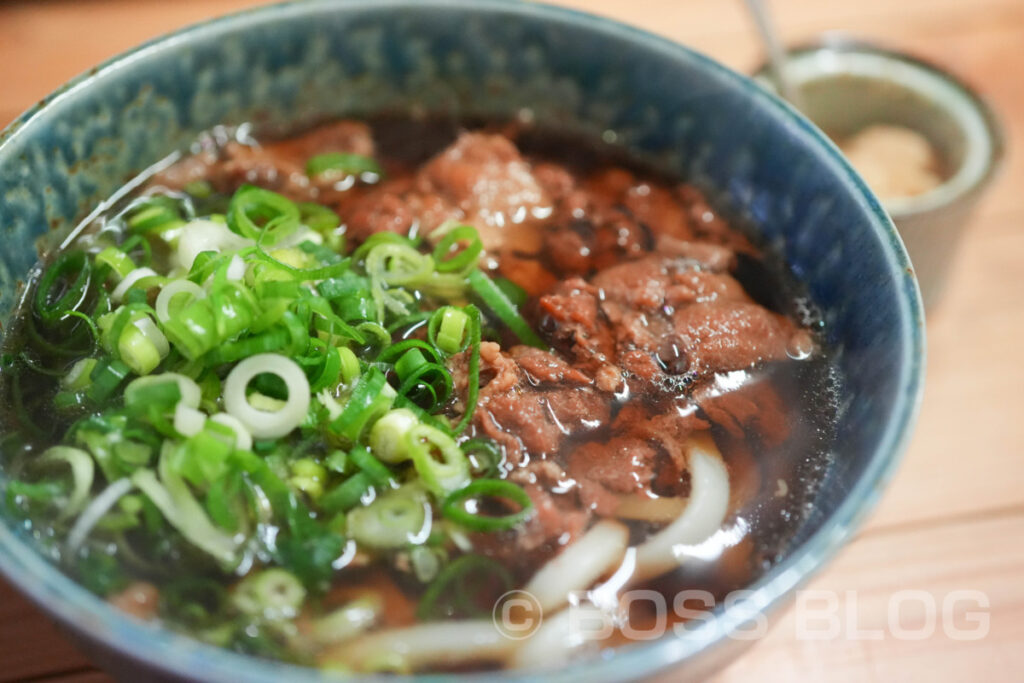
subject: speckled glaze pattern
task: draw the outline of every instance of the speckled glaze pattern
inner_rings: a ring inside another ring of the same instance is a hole
[[[680,46],[627,27],[579,13],[532,4],[481,0],[355,0],[348,2],[315,1],[264,8],[194,27],[144,46],[70,82],[0,134],[0,315],[6,316],[16,298],[17,284],[37,258],[34,242],[51,231],[61,234],[131,177],[216,124],[254,122],[264,130],[281,131],[324,118],[388,110],[510,115],[528,107],[538,122],[613,133],[633,150],[680,172],[709,191],[714,203],[752,222],[783,255],[823,310],[845,380],[836,462],[812,516],[790,555],[759,581],[751,598],[684,636],[638,645],[548,676],[546,680],[631,680],[686,661],[681,677],[700,677],[734,656],[739,643],[724,636],[757,611],[770,611],[837,550],[878,496],[904,446],[916,412],[923,363],[923,321],[916,285],[899,239],[885,213],[823,135],[785,105],[741,77]],[[0,526],[0,570],[79,635],[92,655],[126,676],[148,668],[183,678],[260,681],[316,679],[314,673],[233,655],[122,616],[80,588],[31,550],[14,526]],[[430,679],[491,680],[511,674]]]

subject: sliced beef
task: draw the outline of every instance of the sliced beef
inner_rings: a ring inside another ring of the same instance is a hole
[[[534,457],[557,453],[566,435],[581,435],[606,423],[610,419],[611,403],[609,398],[594,389],[592,379],[557,356],[542,350],[525,347],[513,347],[510,354],[503,353],[497,344],[486,342],[481,345],[481,387],[474,419],[474,428],[503,447],[507,464],[512,467],[520,465],[528,454]],[[449,363],[457,397],[464,395],[468,374],[467,351],[453,357]],[[462,412],[465,406],[455,405],[455,412]]]
[[[521,485],[533,503],[533,512],[526,522],[512,530],[494,533],[474,534],[473,541],[475,549],[486,555],[498,558],[512,566],[533,567],[557,553],[560,548],[573,542],[584,533],[592,516],[591,510],[580,505],[575,483],[563,469],[551,460],[535,460],[510,472],[509,479]]]
[[[205,180],[218,192],[231,193],[244,183],[255,184],[281,193],[296,201],[333,201],[328,184],[316,184],[305,175],[305,164],[311,156],[332,152],[352,153],[373,157],[374,145],[370,129],[364,122],[344,120],[320,127],[307,134],[263,146],[248,145],[233,141],[217,148],[211,147],[176,164],[156,175],[152,182],[173,189],[181,189],[190,182]]]
[[[678,399],[670,399],[653,406],[633,403],[624,406],[613,423],[613,432],[646,441],[658,447],[659,457],[651,487],[653,493],[660,496],[680,496],[685,494],[687,464],[686,449],[692,435],[709,428],[711,424],[699,415],[697,405]]]
[[[571,366],[563,359],[546,351],[537,348],[525,346],[515,346],[510,351],[510,355],[524,372],[532,385],[538,386],[544,383],[564,383],[584,386],[591,384],[591,378],[578,369]]]
[[[501,256],[498,266],[498,273],[520,287],[530,296],[538,296],[546,292],[556,285],[558,281],[539,259],[531,255],[520,256],[513,252],[506,250]]]
[[[345,223],[347,236],[356,242],[362,242],[371,235],[380,232],[393,232],[399,234],[427,234],[449,220],[461,219],[461,213],[437,194],[423,194],[416,190],[414,178],[403,177],[382,182],[375,187],[356,196],[350,201],[340,204],[337,208]]]
[[[506,136],[474,132],[460,134],[453,144],[426,164],[417,176],[416,187],[421,194],[437,194],[477,228],[485,247],[491,252],[502,248],[513,225],[533,226],[538,212],[550,211],[550,202],[544,190],[533,174],[531,165],[523,159],[515,145]],[[536,252],[540,245],[537,237],[530,238],[528,230],[518,230],[515,249]]]
[[[230,142],[217,150],[209,150],[193,156],[173,165],[156,175],[152,182],[157,185],[181,191],[189,182],[206,181],[218,192],[231,194],[245,183],[254,184],[284,194],[294,200],[305,201],[314,199],[316,192],[306,176],[302,165],[272,152],[270,148],[246,145],[236,142]]]
[[[785,404],[772,384],[763,380],[745,383],[738,388],[710,385],[701,389],[694,398],[707,420],[724,429],[734,437],[744,438],[748,433],[754,435],[769,448],[783,444],[791,432]]]
[[[693,236],[701,242],[717,244],[728,247],[733,251],[751,254],[756,254],[757,250],[743,234],[733,229],[724,218],[712,208],[702,192],[692,185],[682,184],[676,188],[675,194],[687,208],[688,222]]]
[[[729,301],[690,305],[679,309],[672,316],[675,337],[688,358],[691,371],[704,374],[749,368],[761,363],[785,358],[789,338],[795,331],[793,324],[785,318],[753,303]]]
[[[707,242],[683,240],[667,235],[659,235],[656,239],[654,251],[660,255],[682,257],[700,265],[704,270],[719,273],[729,271],[736,263],[736,254],[734,250],[726,246]]]
[[[612,361],[615,354],[615,338],[601,309],[600,290],[580,278],[572,278],[558,284],[553,290],[539,299],[538,305],[540,313],[538,326],[541,333],[545,334],[554,347],[572,355],[580,362],[593,361],[596,366]]]
[[[565,437],[571,434],[577,436],[596,429],[607,422],[610,416],[610,402],[590,386],[534,388],[525,376],[512,389],[502,392],[490,390],[489,386],[482,389],[478,406],[478,423],[485,434],[504,446],[508,463],[515,465],[522,461],[525,454],[538,455],[557,453]]]
[[[476,227],[487,251],[497,252],[508,243],[518,252],[535,253],[541,248],[540,235],[536,223],[538,216],[550,212],[550,202],[543,187],[534,176],[531,165],[521,156],[513,143],[504,136],[475,132],[462,133],[449,147],[430,160],[412,177],[385,183],[375,191],[363,194],[348,206],[340,207],[349,235],[358,242],[374,233],[384,231],[403,233],[411,231],[428,235],[447,221],[465,221]]]
[[[685,468],[685,447],[692,434],[710,428],[710,423],[698,414],[697,405],[673,399],[665,401],[654,407],[637,404],[628,404],[619,412],[613,424],[614,431],[661,444],[676,464],[681,468]]]
[[[658,450],[645,440],[633,437],[616,437],[606,442],[591,442],[574,449],[568,458],[568,473],[578,483],[581,502],[589,509],[602,516],[613,516],[622,494],[641,493],[650,494],[655,472],[655,462],[658,457]]]
[[[531,167],[521,156],[513,143],[504,136],[473,132],[460,135],[454,143],[426,164],[418,177],[418,189],[423,193],[438,192],[467,216],[479,217],[489,224],[500,226],[525,219],[525,214],[549,204],[542,188],[533,175]]]
[[[592,278],[591,283],[602,292],[606,300],[622,303],[632,308],[648,311],[656,311],[667,306],[672,308],[691,303],[703,303],[718,300],[751,301],[742,285],[731,276],[690,257],[670,256],[653,254],[640,259],[624,263],[605,269]],[[718,256],[709,255],[712,266],[718,265]]]
[[[564,277],[575,275],[583,276],[626,259],[642,256],[654,246],[654,237],[647,225],[636,219],[625,205],[608,205],[581,191],[573,191],[558,205],[554,218],[548,222],[544,235],[544,256],[555,272]]]
[[[743,369],[762,362],[784,358],[789,340],[796,331],[790,321],[752,302],[740,283],[726,273],[705,270],[689,258],[651,255],[602,270],[588,283],[577,278],[564,281],[539,300],[539,329],[556,348],[570,354],[594,375],[612,365],[636,383],[633,391],[648,391],[659,387],[674,394],[715,373]]]
[[[336,122],[319,126],[310,132],[281,142],[271,144],[267,147],[282,157],[301,163],[316,155],[333,152],[353,154],[374,158],[376,150],[370,127],[365,122],[350,120],[341,120]]]

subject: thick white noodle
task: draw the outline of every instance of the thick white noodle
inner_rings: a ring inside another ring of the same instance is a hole
[[[94,499],[82,512],[69,532],[67,540],[67,549],[71,555],[75,554],[95,525],[117,501],[131,490],[135,486],[129,478],[122,478],[112,483],[98,495]]]
[[[628,531],[621,523],[607,520],[598,522],[589,532],[541,569],[524,588],[538,599],[544,614],[544,623],[531,637],[519,641],[506,637],[488,620],[419,625],[369,634],[331,650],[325,660],[342,662],[359,670],[374,662],[396,658],[411,669],[441,664],[448,666],[467,663],[501,661],[513,668],[546,669],[561,667],[589,643],[600,642],[613,634],[615,626],[606,605],[600,606],[586,600],[559,611],[571,591],[587,589],[601,576],[623,563],[623,558],[636,565],[632,576],[608,581],[620,586],[648,579],[676,568],[687,556],[687,548],[705,541],[720,529],[728,510],[730,487],[728,473],[719,451],[708,434],[693,439],[686,449],[692,488],[684,511],[675,521],[632,551],[628,550]],[[632,569],[623,564],[622,571]]]
[[[546,618],[540,628],[531,636],[523,641],[519,641],[520,645],[507,662],[511,668],[526,669],[551,669],[558,668],[568,663],[576,651],[588,643],[604,639],[612,635],[613,630],[609,615],[603,610],[589,603],[584,603],[577,606],[572,606]]]
[[[376,662],[397,660],[412,670],[438,665],[451,666],[479,662],[502,661],[509,657],[521,642],[504,636],[490,619],[430,623],[380,631],[363,636],[328,651],[321,661],[342,663],[357,670],[365,670]]]
[[[644,494],[628,494],[620,497],[619,504],[615,511],[615,518],[650,522],[663,524],[668,523],[678,518],[684,511],[688,502],[687,498],[667,497],[651,498]]]
[[[602,520],[596,524],[582,537],[567,547],[538,571],[523,589],[537,599],[544,613],[548,613],[568,603],[570,593],[585,590],[597,580],[620,565],[628,547],[629,531],[623,524],[610,520]]]
[[[688,461],[691,480],[691,491],[685,511],[667,527],[648,539],[636,548],[636,569],[633,580],[640,581],[671,571],[685,560],[687,546],[693,546],[703,542],[719,530],[723,523],[728,509],[730,490],[728,473],[720,453],[709,435],[691,440],[688,449]]]
[[[297,363],[279,354],[261,353],[242,360],[229,373],[224,383],[223,395],[226,412],[240,421],[253,437],[261,439],[282,437],[298,427],[306,416],[309,408],[310,392],[308,381],[304,373]],[[275,412],[257,409],[250,404],[246,392],[247,384],[260,373],[271,373],[280,377],[287,387],[288,397],[285,405]]]

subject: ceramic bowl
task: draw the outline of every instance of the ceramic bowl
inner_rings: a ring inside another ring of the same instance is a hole
[[[477,0],[323,0],[267,7],[195,26],[143,46],[77,78],[53,93],[0,134],[0,315],[7,315],[37,254],[32,245],[41,237],[61,234],[143,169],[216,124],[252,122],[264,130],[286,130],[320,118],[386,111],[424,111],[506,117],[528,110],[537,123],[572,127],[614,139],[706,188],[714,204],[751,224],[782,255],[822,310],[842,381],[836,457],[812,511],[785,557],[752,586],[750,596],[681,635],[632,645],[545,675],[547,681],[630,681],[678,666],[674,680],[698,679],[732,659],[746,643],[729,635],[757,615],[772,613],[844,544],[879,496],[907,441],[919,399],[924,348],[923,318],[918,289],[898,235],[882,207],[823,134],[791,108],[741,76],[675,43],[605,19],[540,5]],[[125,678],[161,676],[218,681],[319,680],[318,672],[230,653],[121,614],[70,580],[35,550],[32,536],[10,521],[0,525],[0,571],[74,634],[94,661]],[[423,680],[489,681],[523,676],[515,671],[499,674],[424,676]]]

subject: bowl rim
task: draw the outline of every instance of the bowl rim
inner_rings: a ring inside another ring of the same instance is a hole
[[[518,671],[476,674],[417,675],[409,680],[469,682],[499,680],[599,681],[630,680],[659,673],[699,653],[721,647],[726,637],[762,614],[774,613],[786,603],[788,595],[818,572],[850,538],[874,506],[906,449],[921,403],[925,354],[924,315],[918,286],[900,236],[880,203],[828,138],[794,108],[744,76],[695,51],[669,39],[617,21],[573,9],[515,0],[295,0],[249,9],[194,24],[146,42],[83,73],[57,88],[0,132],[0,164],[19,133],[43,123],[48,109],[75,91],[112,76],[119,68],[194,38],[240,31],[273,20],[353,8],[394,9],[413,6],[472,12],[511,13],[530,19],[571,23],[599,35],[610,35],[658,52],[670,60],[688,62],[707,71],[726,86],[744,90],[775,119],[817,142],[819,162],[831,169],[863,209],[869,228],[881,243],[894,284],[900,291],[898,317],[904,352],[891,415],[862,474],[822,526],[748,588],[750,598],[714,612],[715,617],[680,635],[615,649],[608,658],[590,657],[561,669],[534,673]],[[317,670],[234,653],[125,615],[79,585],[12,532],[5,523],[0,526],[0,570],[20,591],[68,627],[119,656],[185,679],[194,679],[199,671],[205,680],[300,681],[326,680],[330,675]],[[357,680],[395,680],[370,674]]]
[[[786,58],[801,59],[821,53],[871,56],[902,64],[940,82],[958,97],[968,110],[967,116],[976,116],[989,152],[980,171],[960,181],[963,168],[943,180],[941,184],[917,196],[893,198],[882,203],[896,220],[927,214],[961,202],[965,198],[980,192],[995,180],[1004,165],[1006,150],[1006,138],[1005,127],[994,109],[975,87],[950,69],[933,60],[894,46],[841,31],[827,31],[818,36],[786,47],[785,52]],[[750,73],[756,82],[766,81],[772,88],[776,87],[769,60],[765,60]],[[926,97],[929,93],[895,77],[891,82]],[[934,99],[935,104],[949,113],[951,108]],[[843,72],[821,72],[822,77],[836,76]],[[964,121],[953,112],[953,117],[962,129]],[[881,75],[877,80],[886,80]]]

